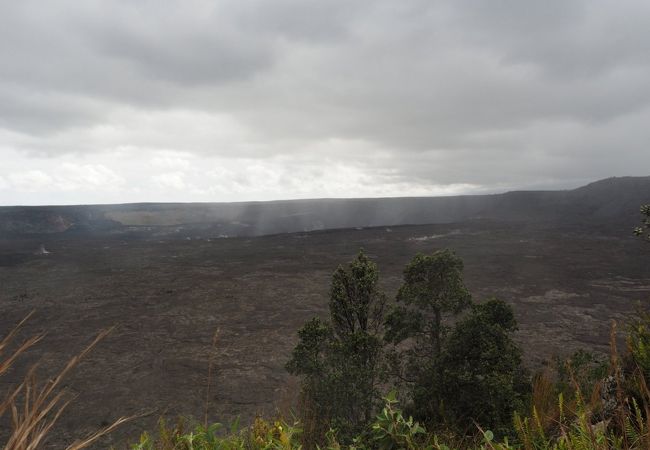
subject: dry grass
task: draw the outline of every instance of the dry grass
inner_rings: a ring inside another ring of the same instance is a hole
[[[37,365],[31,367],[21,383],[8,392],[0,404],[0,418],[10,415],[11,432],[3,448],[7,450],[34,450],[42,448],[49,433],[72,400],[62,386],[63,380],[96,345],[113,330],[107,329],[100,332],[89,345],[78,354],[70,359],[56,376],[44,382],[38,382],[36,375]],[[34,313],[33,311],[6,335],[0,342],[0,376],[4,374],[20,356],[44,338],[44,334],[33,336],[27,339],[12,352],[6,352],[23,326]],[[70,444],[65,450],[76,450],[86,448],[133,417],[121,417],[112,424]]]

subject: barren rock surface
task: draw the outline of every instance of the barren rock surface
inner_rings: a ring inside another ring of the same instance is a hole
[[[492,222],[470,222],[445,225],[400,226],[277,235],[264,237],[220,239],[210,236],[126,240],[123,235],[95,238],[62,235],[0,241],[0,336],[4,334],[32,309],[37,311],[20,336],[46,331],[46,339],[1,380],[3,391],[18,380],[30,364],[39,361],[41,378],[59,368],[103,327],[117,327],[75,371],[66,384],[77,397],[59,422],[50,442],[54,449],[121,416],[146,412],[150,415],[122,427],[97,448],[135,439],[141,431],[154,429],[159,416],[173,417],[183,415],[203,418],[209,355],[214,331],[220,330],[209,408],[210,419],[227,422],[239,414],[245,423],[257,413],[273,414],[278,408],[286,412],[295,400],[296,384],[282,368],[296,342],[296,332],[309,317],[326,314],[329,279],[337,265],[348,262],[361,247],[379,264],[383,286],[392,298],[400,283],[402,269],[414,254],[449,247],[466,261],[466,281],[476,301],[495,295],[513,304],[521,328],[516,337],[524,347],[528,364],[534,367],[556,354],[567,354],[580,347],[607,352],[611,320],[625,321],[639,300],[647,305],[650,298],[650,248],[623,232],[571,228],[537,227]],[[43,243],[50,254],[33,253]]]

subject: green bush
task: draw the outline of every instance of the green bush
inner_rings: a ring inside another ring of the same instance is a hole
[[[446,342],[439,363],[439,374],[436,387],[443,405],[446,421],[453,424],[456,429],[472,429],[475,422],[495,430],[500,436],[507,435],[511,430],[513,412],[523,409],[524,403],[530,391],[529,377],[522,367],[521,351],[510,336],[516,329],[516,323],[511,307],[501,300],[492,299],[482,304],[474,305],[469,315],[457,323]]]
[[[290,373],[302,377],[302,394],[304,401],[301,415],[306,426],[316,434],[324,434],[328,427],[336,428],[343,442],[351,442],[352,437],[362,431],[372,419],[379,396],[378,388],[381,377],[381,363],[383,347],[382,332],[385,296],[378,287],[379,274],[377,266],[361,251],[356,258],[345,267],[341,266],[333,274],[329,302],[330,322],[325,322],[317,318],[311,320],[298,332],[299,340],[286,367]],[[305,441],[305,447],[312,448],[314,443]]]
[[[394,346],[389,353],[390,371],[393,377],[410,398],[414,415],[425,421],[430,422],[440,419],[440,398],[437,389],[438,383],[439,363],[445,339],[449,330],[446,320],[466,310],[471,304],[471,296],[464,284],[462,273],[463,269],[463,260],[449,250],[442,250],[429,255],[417,254],[404,269],[403,283],[398,292],[395,305],[387,316],[385,340]]]

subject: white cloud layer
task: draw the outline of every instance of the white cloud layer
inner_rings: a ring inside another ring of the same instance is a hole
[[[501,191],[509,188],[569,187],[607,176],[650,174],[650,27],[650,3],[643,1],[567,0],[486,2],[474,0],[444,1],[251,0],[117,1],[26,0],[0,3],[0,204],[89,203],[145,201],[226,201],[286,198],[427,195]]]

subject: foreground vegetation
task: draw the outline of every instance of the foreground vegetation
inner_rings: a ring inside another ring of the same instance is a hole
[[[270,421],[259,418],[249,427],[241,429],[235,424],[226,430],[219,423],[211,426],[198,425],[189,431],[182,422],[171,425],[161,422],[160,429],[155,435],[143,434],[139,443],[132,446],[133,450],[292,449],[315,448],[333,450],[391,449],[422,450],[470,449],[523,450],[650,449],[650,392],[647,387],[650,371],[650,315],[643,314],[627,329],[627,352],[619,357],[616,346],[616,329],[614,323],[612,331],[612,349],[609,361],[601,361],[585,351],[579,351],[565,361],[557,361],[558,365],[533,377],[530,392],[521,411],[513,411],[508,435],[498,438],[493,430],[482,428],[478,422],[463,433],[447,425],[434,424],[430,427],[405,415],[399,406],[395,391],[390,392],[384,399],[380,410],[361,432],[349,441],[336,429],[328,427],[320,442],[314,442],[313,432],[321,422],[279,419]],[[478,405],[487,401],[482,398],[476,398]]]

